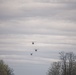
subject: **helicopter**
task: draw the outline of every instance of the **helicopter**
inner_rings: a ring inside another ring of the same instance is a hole
[[[30,53],[30,55],[33,55],[33,53]]]
[[[37,52],[37,49],[34,50]]]
[[[31,43],[34,44],[34,42]]]

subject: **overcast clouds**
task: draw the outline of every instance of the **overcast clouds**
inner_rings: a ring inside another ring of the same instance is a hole
[[[43,75],[43,74],[46,75],[46,73],[49,67],[50,63],[54,61],[58,61],[58,53],[61,51],[67,51],[65,52],[71,51],[75,53],[76,53],[76,1],[74,0],[0,0],[0,58],[5,60],[12,68],[13,66],[16,75],[21,75],[21,73],[25,73],[23,75]],[[35,43],[35,45],[32,45],[31,42],[34,41]],[[38,52],[35,52],[34,49],[37,48],[38,50]],[[33,56],[31,58],[30,53],[33,52]],[[40,69],[41,65],[43,67]],[[25,67],[22,66],[24,65]],[[22,67],[22,72],[21,70]],[[31,67],[33,68],[30,68]],[[37,72],[34,72],[35,71]]]

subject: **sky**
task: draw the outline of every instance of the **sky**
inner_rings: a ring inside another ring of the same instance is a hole
[[[59,52],[63,51],[66,52],[74,52],[76,55],[76,0],[0,0],[0,59],[3,59],[12,69],[13,67],[14,73],[16,75],[46,75],[50,66],[52,62],[55,62],[59,60]],[[33,54],[31,57],[30,53],[34,53]],[[35,49],[37,49],[37,52],[35,52]],[[31,43],[34,42],[34,44]]]

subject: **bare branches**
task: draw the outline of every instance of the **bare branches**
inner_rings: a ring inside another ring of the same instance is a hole
[[[71,52],[67,53],[63,52],[58,53],[60,54],[60,60],[62,61],[57,62],[53,62],[52,66],[49,70],[48,75],[76,75],[76,57],[73,52]]]

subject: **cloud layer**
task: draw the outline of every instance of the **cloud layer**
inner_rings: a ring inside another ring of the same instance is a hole
[[[41,65],[42,64],[49,64],[54,61],[58,61],[58,57],[59,57],[58,53],[61,51],[70,52],[70,51],[75,53],[76,47],[76,1],[74,0],[0,0],[0,58],[5,60],[7,63],[12,64],[10,63],[14,64],[16,63],[20,65],[20,64],[24,64],[27,65],[28,63],[31,64]],[[35,43],[34,45],[30,44],[32,43],[33,40]],[[38,52],[33,51],[36,49],[38,49]],[[31,58],[30,53],[33,53],[33,55]],[[24,73],[27,75],[29,75],[32,73],[28,74]],[[41,75],[44,75],[44,73],[42,74],[41,72]],[[40,75],[39,72],[38,75]],[[16,70],[17,72],[17,67]],[[19,75],[18,72],[17,74]],[[33,68],[34,70],[34,67]],[[44,72],[44,69],[43,70]]]

